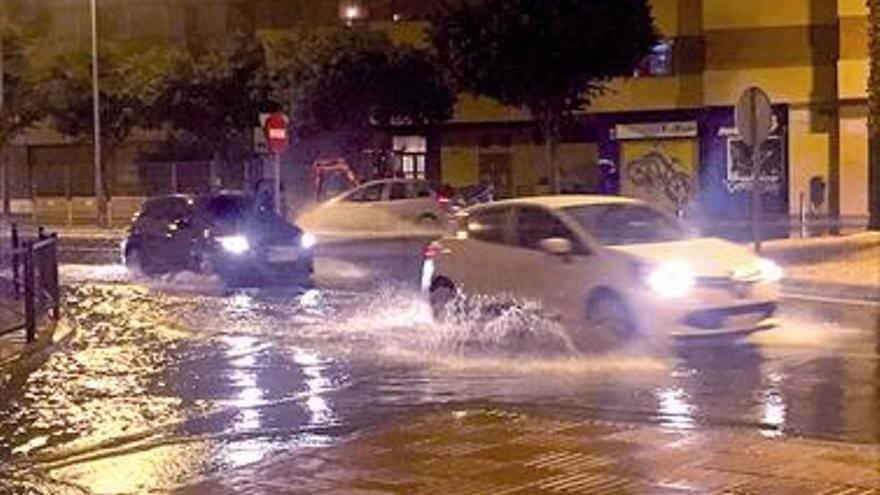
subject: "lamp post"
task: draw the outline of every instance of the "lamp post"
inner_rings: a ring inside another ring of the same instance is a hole
[[[104,222],[104,200],[102,162],[100,134],[101,136],[101,127],[99,93],[99,86],[97,24],[97,0],[90,0],[91,36],[92,76],[93,110],[94,133],[93,137],[94,147],[94,182],[96,205],[96,216],[98,224],[103,226]]]

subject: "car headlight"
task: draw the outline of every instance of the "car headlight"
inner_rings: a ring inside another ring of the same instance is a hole
[[[313,235],[309,233],[303,233],[300,238],[300,247],[304,249],[310,249],[314,247],[317,243],[317,238]]]
[[[250,251],[250,244],[246,237],[239,235],[234,235],[232,236],[226,236],[217,238],[218,241],[223,249],[231,254],[240,255]]]
[[[757,261],[757,267],[759,271],[761,280],[771,282],[778,282],[782,280],[784,275],[784,271],[778,264],[771,260],[764,258],[762,258]]]
[[[685,264],[678,262],[668,262],[662,264],[649,273],[646,279],[646,283],[650,289],[659,295],[666,298],[676,298],[686,296],[692,291],[696,284],[695,278],[692,272]]]

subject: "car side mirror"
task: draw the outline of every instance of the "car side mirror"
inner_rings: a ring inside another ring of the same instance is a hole
[[[571,254],[573,250],[573,246],[570,240],[563,238],[549,238],[540,241],[539,245],[542,250],[548,254],[556,256],[567,256]]]

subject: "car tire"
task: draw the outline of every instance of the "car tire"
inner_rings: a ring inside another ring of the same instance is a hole
[[[457,290],[452,282],[444,278],[437,278],[431,285],[429,293],[429,299],[431,310],[435,320],[439,322],[444,322],[448,320],[450,308],[450,303],[457,297]]]
[[[139,249],[133,246],[128,246],[125,251],[125,267],[131,272],[136,275],[148,275],[148,272],[145,268],[141,254]]]
[[[416,223],[420,227],[424,228],[439,229],[441,226],[440,220],[434,215],[430,214],[424,214],[418,218]]]
[[[637,325],[632,313],[624,300],[618,295],[609,291],[603,291],[594,295],[587,304],[584,328],[572,340],[576,348],[581,351],[602,349],[613,343],[617,344],[631,340],[637,336]]]

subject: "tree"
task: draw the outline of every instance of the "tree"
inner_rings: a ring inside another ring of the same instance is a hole
[[[429,53],[410,47],[397,47],[389,44],[336,52],[325,60],[319,61],[311,76],[294,89],[292,105],[293,120],[302,131],[312,132],[348,130],[355,132],[367,131],[375,126],[387,127],[393,124],[408,125],[431,125],[450,119],[454,96]]]
[[[425,51],[409,46],[397,46],[382,32],[349,29],[297,31],[266,40],[271,76],[278,100],[290,102],[290,111],[295,131],[302,138],[335,135],[340,151],[360,152],[376,128],[385,128],[395,125],[432,126],[451,118],[455,95],[432,55]]]
[[[0,24],[0,160],[3,171],[3,212],[8,214],[10,205],[9,198],[9,175],[4,152],[8,144],[18,133],[32,125],[41,118],[42,112],[35,90],[37,83],[33,70],[28,62],[28,42],[26,37],[7,24]]]
[[[265,53],[261,44],[251,36],[237,35],[226,39],[210,41],[199,47],[194,47],[178,60],[151,112],[153,124],[163,126],[168,132],[170,142],[186,146],[192,153],[210,158],[212,165],[212,180],[216,185],[218,167],[222,161],[246,156],[252,150],[252,130],[259,122],[259,114],[264,111],[275,111],[278,107],[271,98],[270,88],[265,73]]]
[[[880,230],[880,0],[868,0],[869,16],[869,37],[870,73],[868,87],[869,117],[869,174],[868,185],[870,218],[868,227],[873,230]]]
[[[176,50],[156,45],[146,50],[114,44],[101,46],[99,65],[99,95],[101,126],[101,140],[106,156],[102,163],[103,169],[100,173],[105,177],[107,164],[113,161],[116,148],[125,142],[136,127],[150,127],[149,109],[153,107],[164,90],[165,81],[178,56]],[[94,138],[91,56],[88,51],[80,50],[63,53],[53,58],[40,78],[43,82],[40,91],[41,101],[52,126],[60,133],[78,141],[92,142]],[[102,217],[106,217],[106,201],[110,196],[106,181],[102,181],[106,190],[96,192]]]
[[[547,158],[554,190],[559,192],[560,180],[556,157],[562,122],[576,111],[582,109],[604,90],[613,78],[629,76],[659,39],[647,0],[562,0],[546,1],[524,0],[484,0],[479,2],[466,1],[446,4],[434,17],[430,37],[442,64],[462,90],[492,98],[504,104],[527,109],[538,122],[546,143]]]

